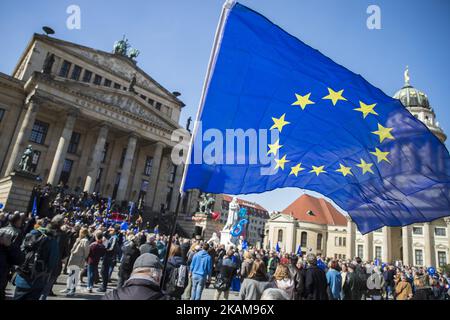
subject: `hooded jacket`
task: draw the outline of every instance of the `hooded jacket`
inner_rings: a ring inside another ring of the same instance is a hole
[[[211,274],[212,268],[212,259],[208,252],[204,250],[202,250],[197,253],[194,256],[191,263],[190,267],[190,271],[193,275],[197,275],[202,277],[206,277]]]

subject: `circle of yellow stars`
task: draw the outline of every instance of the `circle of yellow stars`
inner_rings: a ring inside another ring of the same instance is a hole
[[[279,169],[284,170],[287,163],[291,162],[285,153],[282,157],[279,150],[283,147],[278,139],[272,144],[268,144],[268,155],[273,154],[276,158],[277,154],[281,157],[275,159],[276,164],[274,170]],[[325,165],[312,165],[310,169],[302,166],[301,162],[291,166],[289,175],[294,175],[296,178],[302,171],[307,170],[307,172],[318,176],[322,174],[326,174]],[[313,107],[315,102],[311,100],[311,92],[303,95],[295,92],[296,101],[292,103],[292,106],[299,107],[304,110],[309,106]],[[359,100],[359,107],[352,110],[360,112],[364,120],[370,115],[379,116],[375,109],[377,103],[368,104]],[[387,139],[391,140],[395,139],[391,132],[393,128],[384,127],[381,123],[377,123],[377,130],[370,132],[378,136],[380,144]],[[334,108],[340,101],[348,101],[343,95],[344,89],[336,91],[328,87],[328,94],[321,99],[326,100],[330,100]],[[285,113],[278,118],[272,117],[273,124],[269,130],[277,129],[281,134],[283,127],[290,124],[286,119]],[[365,160],[360,157],[360,163],[355,165],[360,168],[362,174],[374,174],[373,167],[374,163]],[[378,163],[384,162],[391,163],[388,158],[389,152],[380,150],[379,148],[375,148],[375,151],[368,151],[376,157]],[[352,168],[339,163],[339,168],[333,171],[340,173],[345,177],[349,176],[353,176]]]

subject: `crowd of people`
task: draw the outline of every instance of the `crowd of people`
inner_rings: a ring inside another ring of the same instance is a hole
[[[208,242],[196,237],[186,239],[174,234],[169,250],[169,236],[160,234],[158,227],[142,226],[142,221],[120,220],[114,213],[113,205],[98,195],[82,193],[78,196],[64,194],[64,188],[56,191],[46,188],[34,191],[47,198],[49,205],[43,209],[44,215],[0,212],[0,299],[6,299],[5,290],[10,281],[14,287],[13,300],[44,300],[53,295],[54,285],[61,274],[67,274],[67,286],[62,292],[68,297],[75,297],[81,290],[81,283],[85,282],[83,293],[101,292],[105,300],[148,299],[180,299],[201,300],[205,287],[215,289],[214,299],[229,299],[230,291],[236,291],[241,300],[360,300],[364,299],[429,300],[450,300],[449,271],[406,266],[400,264],[381,264],[374,262],[363,262],[360,258],[344,261],[323,258],[312,253],[301,255],[280,253],[274,250],[234,247],[228,248],[214,241]],[[116,269],[118,276],[114,290],[107,290],[113,285],[112,273]],[[162,265],[168,256],[166,268]]]

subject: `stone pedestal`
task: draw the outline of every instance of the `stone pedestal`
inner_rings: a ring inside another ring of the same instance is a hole
[[[213,220],[206,215],[201,213],[196,213],[192,218],[194,222],[194,230],[196,226],[197,227],[202,227],[202,238],[206,241],[211,238],[213,233],[220,234],[221,230],[224,227],[218,222]]]
[[[222,230],[220,233],[220,243],[224,245],[225,245],[226,249],[227,249],[231,246],[237,247],[236,246],[238,245],[238,239],[234,237],[230,234],[230,230]]]
[[[26,212],[31,198],[33,188],[37,183],[35,175],[29,173],[23,172],[13,172],[8,176],[0,180],[0,203],[4,203],[4,211],[17,211]]]

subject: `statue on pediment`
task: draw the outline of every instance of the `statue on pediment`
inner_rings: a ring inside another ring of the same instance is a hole
[[[133,76],[130,82],[129,89],[129,91],[135,94],[136,94],[136,92],[134,88],[136,84],[136,74],[133,74]]]
[[[119,54],[125,56],[127,55],[128,49],[130,46],[128,42],[128,39],[125,38],[125,35],[124,35],[122,40],[116,41],[114,44],[113,49],[113,53],[115,54]]]
[[[131,48],[129,52],[129,58],[134,60],[135,59],[139,56],[140,52],[138,49],[132,48]]]

